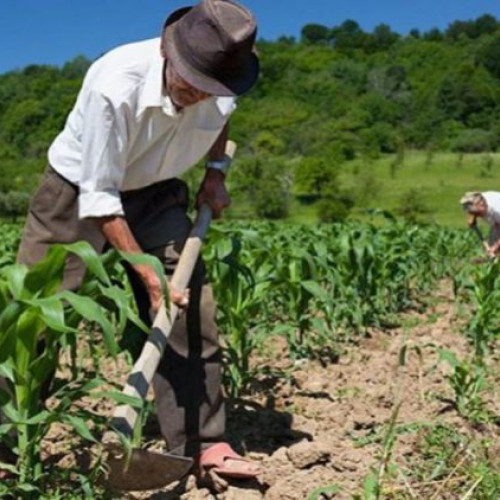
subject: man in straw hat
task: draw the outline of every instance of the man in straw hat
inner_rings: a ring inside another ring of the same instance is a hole
[[[484,248],[490,257],[495,257],[500,249],[500,192],[490,191],[484,192],[468,192],[460,199],[460,203],[468,215],[467,223],[469,227],[473,228],[477,227],[477,222],[478,218],[484,219],[490,226],[490,232],[488,241],[483,241]]]
[[[188,186],[177,178],[206,155],[206,169],[202,184],[196,196],[196,206],[207,201],[216,217],[230,204],[224,181],[230,161],[225,154],[229,118],[235,107],[235,99],[249,90],[257,81],[259,65],[255,50],[256,24],[254,16],[244,7],[232,1],[205,0],[193,7],[186,7],[172,13],[165,22],[161,37],[121,46],[104,55],[90,66],[66,125],[48,150],[49,166],[31,203],[18,255],[19,262],[31,265],[44,256],[50,244],[87,240],[100,252],[106,244],[128,253],[148,252],[162,259],[167,273],[171,274],[190,228],[186,212],[188,205]],[[188,310],[175,324],[167,350],[153,382],[161,431],[170,452],[196,457],[201,469],[214,467],[221,476],[252,478],[259,473],[258,467],[235,453],[224,441],[225,418],[221,384],[221,356],[215,321],[215,305],[200,262],[190,283],[190,292],[170,290],[171,299]],[[129,275],[142,319],[150,324],[149,309],[157,310],[162,300],[162,282],[148,265],[133,265]],[[67,264],[64,286],[76,290],[85,271],[79,259],[70,258]]]

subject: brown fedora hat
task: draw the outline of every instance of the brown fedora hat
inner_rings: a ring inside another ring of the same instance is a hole
[[[256,22],[252,13],[242,6],[230,0],[205,0],[193,7],[185,7],[174,12],[166,20],[163,35],[163,41],[168,59],[182,78],[194,87],[210,94],[220,96],[232,96],[244,94],[253,86],[257,79],[259,70],[259,62],[254,47],[256,35]]]

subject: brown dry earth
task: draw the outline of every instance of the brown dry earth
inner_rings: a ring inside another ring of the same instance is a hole
[[[363,481],[372,467],[377,467],[383,450],[379,439],[368,439],[368,445],[356,446],[356,439],[382,437],[398,404],[397,425],[447,423],[471,434],[480,432],[495,440],[500,453],[498,428],[473,429],[448,405],[454,394],[444,376],[450,371],[447,365],[439,361],[436,346],[452,351],[460,358],[464,358],[470,349],[460,332],[465,319],[451,298],[450,285],[443,282],[425,313],[410,312],[403,317],[403,327],[383,331],[373,330],[356,345],[349,345],[336,364],[317,361],[293,363],[286,357],[286,345],[278,339],[270,341],[254,359],[255,365],[280,369],[289,376],[261,377],[251,396],[231,404],[228,423],[230,439],[235,449],[261,464],[264,472],[258,482],[232,482],[224,492],[216,493],[197,485],[193,477],[159,491],[130,493],[115,496],[122,499],[189,500],[213,499],[236,500],[305,500],[316,488],[337,484],[341,489],[341,493],[324,495],[317,498],[349,499],[353,493],[360,492]],[[404,471],[412,460],[417,460],[419,431],[398,433],[392,458]],[[46,441],[46,452],[63,456],[62,462],[71,461],[75,451],[75,443],[65,440],[61,427],[55,427]],[[500,415],[500,396],[492,391],[487,404],[496,415]],[[107,376],[126,378],[126,365],[122,361]],[[99,412],[110,415],[113,406],[108,403],[93,402]],[[401,351],[406,345],[406,362],[401,367]],[[395,485],[396,499],[398,486],[405,492],[405,484]],[[159,435],[153,429],[151,438],[159,440]],[[448,498],[444,490],[439,498]],[[500,364],[496,358],[496,374]]]

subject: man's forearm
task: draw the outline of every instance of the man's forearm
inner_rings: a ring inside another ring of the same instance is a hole
[[[207,154],[207,159],[210,161],[218,161],[224,159],[225,155],[226,141],[227,143],[229,127],[228,122],[224,127],[212,146]]]
[[[179,291],[172,288],[168,281],[162,281],[155,271],[152,266],[139,264],[131,265],[143,282],[148,292],[151,306],[154,311],[158,311],[159,307],[163,300],[164,284],[169,289],[170,300],[180,307],[187,307],[189,300],[189,294],[187,290],[183,290]],[[118,250],[132,254],[139,254],[144,252],[135,238],[127,222],[123,217],[117,216],[95,218],[95,220],[102,233],[110,244]]]
[[[109,216],[107,217],[100,217],[95,219],[96,222],[107,241],[115,248],[118,250],[132,254],[139,254],[144,252],[135,238],[125,218],[120,216]],[[148,266],[144,265],[133,265],[134,268],[144,281],[148,281],[152,269]]]
[[[95,221],[108,242],[116,249],[130,253],[142,253],[143,251],[131,231],[130,227],[124,217],[118,216],[109,216],[96,218]]]

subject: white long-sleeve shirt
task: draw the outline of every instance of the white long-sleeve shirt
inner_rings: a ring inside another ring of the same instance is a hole
[[[64,128],[51,145],[48,155],[51,166],[65,178],[79,186],[79,218],[124,214],[119,192],[139,188],[180,175],[201,159],[208,151],[220,133],[236,105],[233,97],[211,97],[177,112],[171,100],[162,94],[163,78],[163,59],[160,53],[160,38],[120,46],[103,56],[91,65],[85,77],[74,107],[69,115]]]

